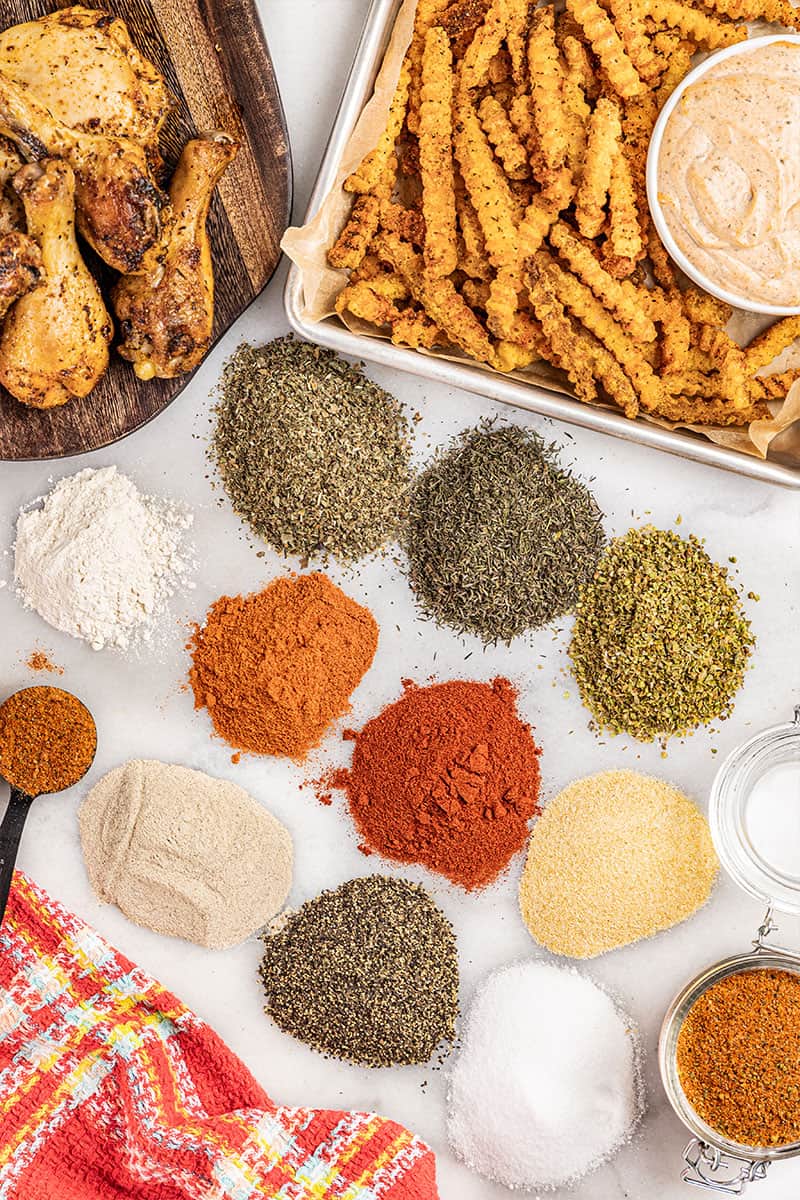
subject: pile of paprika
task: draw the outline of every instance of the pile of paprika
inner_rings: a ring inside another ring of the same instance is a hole
[[[349,697],[373,661],[378,639],[378,627],[370,612],[348,597],[321,572],[277,578],[262,591],[248,596],[220,597],[209,609],[204,626],[196,630],[188,646],[193,658],[190,677],[196,708],[207,707],[216,733],[238,751],[302,759],[321,739],[330,724],[349,709]]]
[[[397,861],[422,864],[468,890],[483,887],[495,879],[527,841],[528,821],[538,813],[539,752],[528,725],[521,720],[516,708],[517,693],[509,680],[498,678],[491,682],[452,681],[421,687],[404,680],[404,694],[357,733],[348,733],[355,743],[351,769],[336,772],[328,783],[346,791],[349,807],[366,849]]]

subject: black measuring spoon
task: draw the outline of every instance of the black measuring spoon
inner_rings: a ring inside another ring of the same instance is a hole
[[[0,829],[0,925],[4,917],[23,829],[33,801],[41,795],[60,792],[76,784],[90,768],[96,751],[96,729],[93,717],[85,705],[69,692],[51,686],[37,686],[17,691],[0,706],[0,777],[5,778],[11,787],[9,802]],[[90,732],[90,744],[77,755],[70,745],[70,735],[78,718],[84,723],[83,733]],[[40,786],[43,779],[48,779],[48,788]]]

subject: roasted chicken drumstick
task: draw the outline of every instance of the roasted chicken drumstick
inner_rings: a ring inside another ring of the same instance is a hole
[[[75,177],[72,168],[64,161],[47,159],[23,167],[14,178],[14,186],[23,201],[29,233],[40,245],[46,278],[11,308],[0,335],[0,382],[15,398],[33,407],[48,408],[63,404],[71,398],[87,396],[107,370],[113,327],[97,285],[82,259],[74,233]]]
[[[25,85],[16,82],[0,72],[0,132],[11,138],[29,161],[52,157],[66,160],[75,171],[79,231],[109,265],[124,273],[145,269],[144,257],[161,235],[161,212],[166,200],[152,178],[145,149],[128,138],[116,138],[74,130],[56,119]]]
[[[238,144],[225,134],[215,133],[189,141],[184,150],[169,189],[174,222],[157,253],[158,264],[152,273],[124,276],[114,288],[113,301],[122,339],[118,352],[133,363],[135,372],[140,379],[171,378],[195,369],[206,353],[211,343],[214,307],[214,279],[207,225],[210,198],[221,176],[238,151]]]

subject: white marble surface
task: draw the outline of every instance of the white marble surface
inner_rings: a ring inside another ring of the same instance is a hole
[[[542,742],[545,798],[577,775],[625,764],[663,773],[704,805],[719,757],[756,729],[784,720],[800,696],[800,499],[794,494],[587,432],[568,429],[519,413],[515,419],[542,429],[593,482],[612,534],[646,518],[666,527],[682,514],[681,531],[699,534],[719,561],[734,554],[744,587],[761,595],[761,603],[747,603],[759,641],[754,663],[731,719],[713,737],[703,733],[671,748],[665,761],[656,749],[626,742],[598,743],[565,672],[564,638],[548,632],[490,652],[417,621],[405,581],[395,568],[378,562],[340,579],[348,590],[373,609],[382,627],[376,663],[354,698],[357,724],[398,693],[399,674],[486,677],[504,671],[520,684],[523,710]],[[186,674],[183,622],[199,619],[217,594],[258,588],[284,566],[269,553],[262,558],[210,481],[205,455],[210,393],[226,356],[241,339],[265,340],[284,331],[281,271],[267,292],[217,349],[187,392],[158,421],[114,448],[64,463],[7,465],[0,470],[0,518],[3,546],[11,546],[16,509],[48,488],[50,481],[83,466],[116,463],[146,490],[172,494],[193,504],[199,564],[197,590],[177,605],[158,654],[128,660],[113,652],[97,653],[53,631],[19,605],[10,586],[0,591],[0,691],[5,694],[34,680],[23,661],[34,646],[44,647],[66,670],[62,682],[85,699],[97,717],[100,750],[88,783],[130,756],[153,756],[184,763],[243,783],[291,828],[296,844],[296,873],[290,901],[297,905],[320,889],[382,864],[363,860],[341,803],[324,809],[301,784],[303,772],[284,762],[248,760],[235,767],[225,746],[210,739],[206,714],[197,714],[180,686]],[[325,1060],[277,1031],[262,1013],[256,974],[260,948],[255,938],[230,952],[215,954],[141,930],[92,898],[78,843],[76,813],[83,788],[35,804],[19,862],[35,878],[188,1002],[220,1032],[278,1102],[375,1109],[406,1123],[426,1138],[437,1152],[442,1200],[499,1200],[508,1193],[467,1172],[448,1152],[444,1128],[445,1071],[411,1068],[368,1072]],[[686,1135],[665,1102],[658,1079],[654,1050],[662,1014],[677,987],[708,962],[746,947],[761,917],[760,907],[724,880],[706,909],[687,924],[652,941],[605,956],[588,967],[591,974],[617,991],[643,1030],[649,1110],[636,1143],[574,1190],[578,1200],[677,1200],[691,1194],[678,1178]],[[284,95],[294,152],[297,218],[302,214],[367,6],[364,0],[264,0],[264,19]],[[421,872],[406,872],[424,881],[455,924],[459,938],[464,1005],[487,970],[517,957],[540,953],[527,936],[516,911],[517,860],[505,882],[469,898]],[[417,439],[418,455],[495,408],[481,399],[407,377],[375,371],[376,376],[423,416]],[[781,1166],[751,1192],[764,1200],[789,1200],[800,1192],[800,1162]],[[317,758],[325,764],[342,761],[344,747],[333,733]],[[800,946],[800,922],[783,919],[780,938]],[[10,559],[0,557],[0,575],[10,577]]]

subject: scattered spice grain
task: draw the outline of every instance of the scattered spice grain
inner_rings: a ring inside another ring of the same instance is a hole
[[[331,723],[348,711],[350,696],[373,661],[379,630],[371,613],[342,592],[327,576],[320,573],[279,577],[260,592],[245,596],[219,598],[209,609],[203,627],[197,627],[188,645],[192,658],[190,677],[196,708],[207,708],[217,734],[238,751],[302,759],[318,743]]]
[[[55,674],[64,675],[64,669],[52,662],[46,652],[39,649],[35,649],[29,654],[25,664],[30,671],[44,671]]]
[[[527,859],[518,891],[522,917],[533,938],[552,952],[577,958],[589,958],[655,934],[685,920],[708,900],[719,867],[706,819],[692,801],[666,782],[629,769],[599,773],[573,782],[547,805],[531,833]]]
[[[677,1065],[680,1082],[689,1103],[706,1123],[728,1139],[746,1147],[777,1147],[800,1140],[800,976],[789,971],[773,969],[752,969],[731,974],[708,987],[694,1003],[683,1021],[677,1040]]]
[[[300,909],[278,920],[275,932],[264,935],[265,954],[259,971],[267,996],[266,1011],[282,1030],[324,1054],[369,1067],[379,1067],[427,1062],[438,1046],[453,1040],[458,1006],[458,968],[455,936],[449,922],[421,887],[403,880],[374,875],[353,879],[306,902]]]
[[[644,742],[681,734],[699,725],[729,716],[755,641],[726,569],[712,562],[697,537],[681,538],[676,534],[647,525],[614,539],[603,553],[591,583],[582,591],[569,652],[581,696],[600,728],[627,733]]]
[[[405,511],[410,480],[410,426],[399,401],[333,352],[288,336],[261,347],[242,345],[225,367],[210,450],[236,514],[278,552],[307,559],[334,557],[347,563],[373,552],[395,536]]]
[[[36,686],[16,692],[0,706],[0,777],[31,797],[61,791],[76,784],[90,767],[95,754],[97,737],[95,723],[87,708],[72,693],[50,686]]]
[[[539,753],[529,727],[516,712],[517,692],[507,679],[497,678],[491,682],[450,681],[421,688],[405,680],[403,697],[385,708],[358,733],[347,732],[355,741],[351,770],[337,772],[326,782],[346,790],[349,807],[365,847],[396,861],[423,864],[470,891],[493,882],[523,846],[528,834],[528,821],[538,813]]]
[[[600,510],[589,490],[556,460],[554,448],[546,446],[536,433],[514,425],[495,428],[488,423],[462,433],[448,450],[436,457],[412,488],[409,522],[405,538],[410,584],[425,615],[462,633],[474,633],[486,643],[507,642],[527,630],[538,628],[573,610],[583,585],[590,580],[605,541]]]

